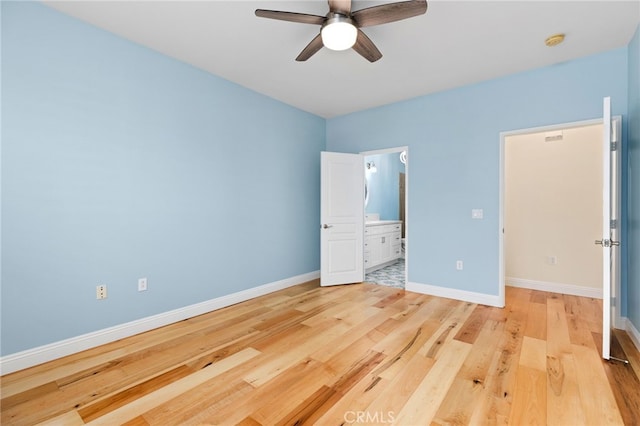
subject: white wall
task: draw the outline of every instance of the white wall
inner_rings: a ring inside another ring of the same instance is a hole
[[[563,130],[563,140],[545,143],[546,132],[511,136],[505,139],[505,263],[507,282],[517,280],[530,280],[552,284],[566,284],[583,287],[600,288],[602,274],[601,249],[593,243],[601,235],[602,206],[602,124]],[[557,263],[553,264],[551,257],[556,257]]]

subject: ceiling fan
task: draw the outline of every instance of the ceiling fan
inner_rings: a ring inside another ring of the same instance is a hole
[[[328,0],[329,12],[324,16],[292,12],[259,9],[255,11],[256,16],[266,18],[309,24],[321,25],[320,33],[307,45],[297,57],[295,61],[305,61],[320,50],[323,46],[333,50],[345,50],[351,48],[370,62],[375,62],[381,58],[382,54],[374,44],[359,28],[394,22],[423,14],[427,11],[427,0],[416,0],[404,1],[375,6],[351,12],[352,0]]]

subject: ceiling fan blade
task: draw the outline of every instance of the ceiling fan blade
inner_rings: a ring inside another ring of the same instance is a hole
[[[374,62],[378,60],[382,57],[381,53],[370,39],[358,28],[358,35],[355,43],[353,47],[354,50],[370,62]]]
[[[335,13],[339,13],[345,15],[349,15],[351,12],[351,0],[328,0],[330,11]]]
[[[266,18],[301,23],[322,25],[327,17],[321,16],[301,13],[269,10],[260,9],[256,9],[255,14],[256,16]]]
[[[381,5],[359,10],[352,13],[351,17],[356,23],[358,27],[364,27],[378,25],[397,21],[416,16],[426,13],[427,7],[427,0],[411,0]]]
[[[318,34],[302,51],[296,58],[296,61],[305,61],[319,51],[323,46],[322,38],[320,34]]]

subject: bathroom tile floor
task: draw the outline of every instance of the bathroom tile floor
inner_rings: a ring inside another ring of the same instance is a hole
[[[397,262],[384,268],[371,272],[366,274],[365,279],[366,282],[397,288],[405,288],[405,263],[404,259],[399,259]]]

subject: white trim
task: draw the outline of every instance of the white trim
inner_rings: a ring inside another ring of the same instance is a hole
[[[627,322],[626,324],[627,319],[626,317],[622,317],[614,313],[612,320],[613,322],[613,327],[617,329],[623,330],[627,330]]]
[[[314,271],[223,296],[213,299],[133,321],[27,350],[4,356],[0,358],[0,375],[7,374],[108,343],[193,317],[283,289],[319,278],[319,271]]]
[[[489,295],[482,293],[472,292],[468,291],[424,284],[412,282],[407,282],[405,290],[425,294],[479,304],[502,308],[505,305],[501,303],[499,295]]]
[[[390,154],[395,153],[400,153],[403,151],[408,151],[408,146],[398,146],[400,147],[395,147],[383,149],[366,151],[361,151],[360,154],[365,156],[374,155]],[[409,160],[409,155],[407,152],[407,163]]]
[[[537,290],[579,296],[602,299],[602,288],[597,288],[564,283],[550,282],[526,279],[509,277],[505,277],[505,284],[509,286],[514,287]]]
[[[625,324],[624,328],[637,349],[640,351],[640,332],[628,318],[624,317],[622,320]]]

